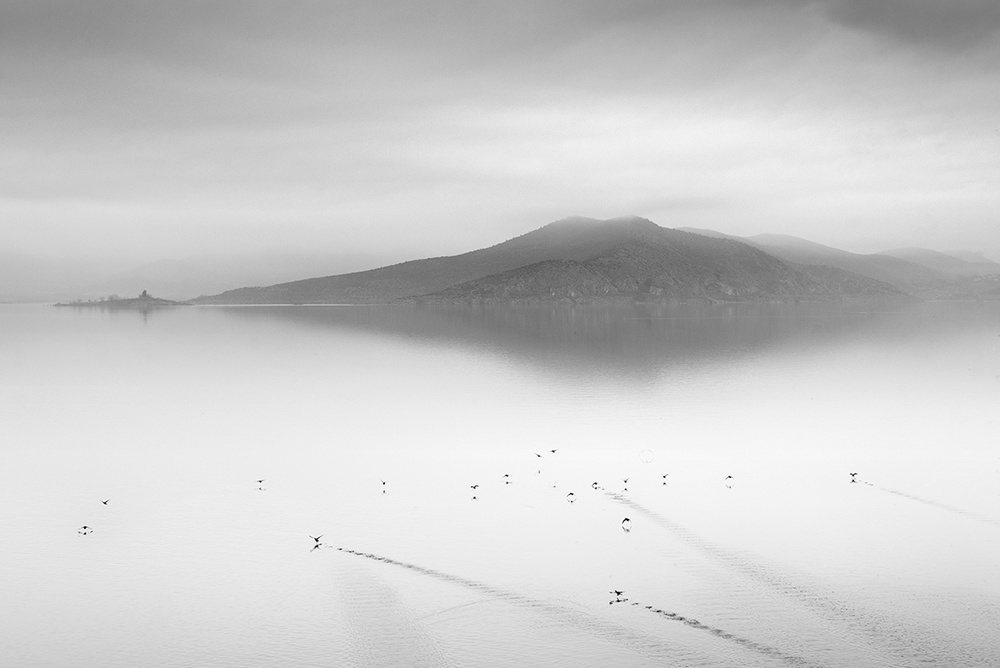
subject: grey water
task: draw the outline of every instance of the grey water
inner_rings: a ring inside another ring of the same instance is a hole
[[[140,313],[25,305],[0,305],[0,665],[20,666],[999,666],[1000,650],[1000,304],[920,303],[699,306],[436,308],[351,306],[195,307]]]

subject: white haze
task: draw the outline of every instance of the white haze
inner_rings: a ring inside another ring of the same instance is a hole
[[[993,1],[799,0],[643,2],[303,2],[292,5],[262,2],[78,3],[5,1],[0,9],[0,58],[5,94],[0,104],[0,253],[87,260],[129,271],[147,263],[206,255],[240,258],[270,253],[370,258],[376,263],[457,253],[502,241],[568,215],[642,215],[666,227],[703,227],[739,235],[784,232],[860,253],[902,246],[981,250],[1000,258],[1000,129],[995,116],[1000,100],[1000,11]]]

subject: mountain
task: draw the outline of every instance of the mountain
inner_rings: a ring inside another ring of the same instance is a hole
[[[856,254],[788,235],[762,234],[746,238],[748,242],[775,256],[787,261],[802,264],[834,267],[893,285],[907,292],[920,292],[940,283],[946,276],[930,267],[902,258],[879,254]]]
[[[987,259],[981,254],[977,254],[967,251],[953,251],[949,253],[945,253],[922,248],[900,248],[884,251],[882,255],[894,257],[931,269],[952,278],[966,278],[980,276],[1000,275],[1000,264]]]
[[[413,297],[425,301],[598,299],[713,300],[732,301],[859,296],[900,296],[900,291],[888,284],[832,268],[795,267],[746,243],[660,227],[649,220],[634,217],[599,220],[578,217],[561,220],[496,245],[460,255],[411,261],[367,271],[297,281],[264,287],[244,288],[194,300],[198,303],[378,303]]]
[[[762,234],[744,238],[727,235],[715,231],[690,228],[681,228],[708,236],[741,240],[796,266],[819,267],[833,267],[892,285],[908,294],[927,299],[995,299],[997,294],[997,285],[1000,280],[1000,264],[991,261],[982,254],[969,251],[951,251],[944,253],[918,248],[898,249],[875,254],[856,254],[792,236],[777,234]]]
[[[549,260],[453,286],[439,293],[420,297],[421,301],[454,300],[489,301],[533,300],[591,300],[611,299],[739,301],[806,299],[848,296],[857,297],[901,296],[901,292],[886,284],[830,267],[801,267],[790,265],[745,243],[660,227],[640,219],[629,225],[629,234],[614,247],[583,261]]]
[[[453,285],[550,259],[583,260],[605,251],[620,242],[627,222],[635,219],[618,219],[603,221],[580,217],[573,217],[557,221],[533,231],[487,248],[452,256],[416,260],[365,271],[302,280],[263,287],[243,288],[196,300],[200,303],[382,303],[411,296],[437,292]]]
[[[948,250],[944,253],[963,260],[967,262],[976,263],[985,263],[995,265],[1000,269],[1000,265],[986,257],[984,253],[980,251],[956,250]]]

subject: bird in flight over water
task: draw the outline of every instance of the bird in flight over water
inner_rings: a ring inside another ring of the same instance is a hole
[[[101,502],[103,505],[107,505],[110,500],[110,497],[109,499],[101,500]]]
[[[631,519],[627,517],[623,519],[621,524],[623,531],[627,533],[630,532],[631,526]]]

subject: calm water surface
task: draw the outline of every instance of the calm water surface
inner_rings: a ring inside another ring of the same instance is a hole
[[[1000,306],[965,304],[415,310],[409,307],[194,307],[143,314],[0,305],[0,534],[0,665],[19,666],[1000,666]]]

